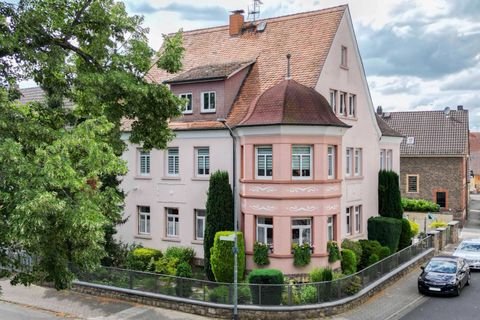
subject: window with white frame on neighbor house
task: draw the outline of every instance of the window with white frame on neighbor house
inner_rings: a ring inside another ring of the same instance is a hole
[[[186,100],[186,102],[182,107],[182,112],[185,114],[189,114],[193,112],[192,97],[192,93],[183,93],[179,95],[180,98]]]
[[[327,172],[328,179],[335,179],[336,175],[336,146],[330,144],[327,148],[327,161],[328,165]]]
[[[139,175],[143,176],[147,176],[150,175],[150,151],[143,150],[139,150],[138,154],[139,156],[139,166],[138,171]]]
[[[267,145],[265,146],[258,146],[255,148],[256,152],[256,178],[261,178],[270,179],[272,176],[273,170],[273,166],[272,145]]]
[[[258,216],[256,219],[257,224],[256,231],[256,241],[257,241],[264,244],[272,245],[273,243],[273,219],[272,217],[268,217]]]
[[[347,93],[345,92],[340,92],[339,97],[340,102],[339,100],[340,105],[339,112],[340,115],[346,115],[347,113],[347,108],[346,99]]]
[[[354,212],[355,218],[355,231],[356,233],[360,233],[361,232],[361,228],[362,222],[361,224],[362,218],[362,207],[361,205],[357,205],[354,210],[356,211]]]
[[[380,149],[380,170],[386,170],[385,157],[385,149]]]
[[[210,173],[210,171],[209,148],[207,147],[197,147],[199,148],[195,148],[196,164],[196,175],[199,176],[208,176]]]
[[[204,239],[205,225],[205,210],[203,209],[195,209],[195,239],[198,240],[202,240]]]
[[[346,158],[345,175],[347,176],[351,176],[352,172],[353,153],[353,148],[346,148],[346,153],[345,151]]]
[[[292,148],[292,177],[297,178],[307,178],[311,177],[311,156],[312,150],[311,146],[303,146],[293,145]]]
[[[150,207],[148,206],[139,206],[137,207],[138,221],[138,234],[149,234],[151,233],[150,228]]]
[[[177,208],[166,208],[166,222],[167,220],[166,229],[166,236],[169,237],[178,237],[179,235],[179,213]]]
[[[201,97],[202,95],[202,112],[215,112],[216,108],[216,92],[212,91],[208,92],[202,92]]]
[[[294,218],[296,219],[292,219],[292,243],[298,244],[300,245],[305,243],[312,244],[311,237],[311,223],[312,219],[310,218]]]
[[[177,147],[167,148],[167,175],[170,176],[178,176],[179,174],[179,148]]]
[[[353,207],[346,207],[345,216],[345,222],[346,232],[348,235],[352,234],[352,215]]]
[[[346,46],[341,46],[341,66],[343,67],[347,67],[348,65],[348,51]]]
[[[330,105],[332,109],[335,114],[337,113],[337,92],[339,91],[332,89],[330,89]]]
[[[407,187],[407,193],[418,193],[419,185],[419,175],[408,175],[407,173],[406,177]]]
[[[327,216],[327,241],[333,241],[334,239],[334,218],[333,216],[329,216],[328,218]]]
[[[352,94],[349,94],[348,114],[348,116],[355,117],[356,115],[356,95]]]
[[[357,176],[361,176],[362,174],[362,149],[360,148],[355,148],[354,153],[354,175]]]
[[[387,149],[386,152],[386,170],[393,170],[393,158],[392,154],[394,152],[390,149]]]

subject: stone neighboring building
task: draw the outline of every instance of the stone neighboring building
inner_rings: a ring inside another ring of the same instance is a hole
[[[470,146],[470,191],[478,193],[480,192],[480,132],[470,132],[469,138]]]
[[[453,214],[455,219],[462,221],[466,218],[468,203],[468,190],[469,176],[468,167],[469,145],[469,120],[468,111],[464,110],[462,106],[458,106],[456,111],[448,108],[442,111],[382,112],[381,107],[376,110],[388,125],[402,134],[404,138],[400,146],[400,185],[402,197],[430,200],[440,205],[442,212],[449,212]]]

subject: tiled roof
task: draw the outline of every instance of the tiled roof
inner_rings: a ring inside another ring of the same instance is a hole
[[[21,95],[19,100],[21,104],[25,104],[31,102],[39,102],[44,101],[45,97],[45,94],[43,90],[39,87],[30,87],[32,88],[28,88],[20,89],[20,91]],[[64,102],[64,107],[71,108],[75,105],[70,101],[65,99]]]
[[[228,78],[232,75],[255,62],[253,61],[246,62],[235,62],[219,64],[215,64],[203,66],[199,66],[186,71],[166,81],[166,83],[178,83],[200,81],[215,80],[219,80]]]
[[[326,99],[319,93],[315,89],[307,87],[293,80],[285,80],[262,93],[257,99],[253,101],[248,114],[238,126],[273,125],[281,124],[318,125],[329,126],[350,127],[337,118]]]
[[[244,82],[228,116],[227,121],[231,126],[237,125],[245,116],[252,101],[267,89],[277,84],[285,78],[287,61],[286,54],[291,53],[291,75],[294,80],[308,87],[315,87],[339,25],[347,6],[344,5],[326,9],[262,20],[268,24],[263,32],[246,32],[240,36],[233,37],[229,36],[229,25],[225,26],[184,32],[183,37],[183,43],[185,50],[183,65],[183,70],[191,70],[195,68],[215,64],[223,64],[241,61],[256,61]],[[164,70],[153,68],[147,78],[156,82],[161,83],[176,76],[168,73]],[[172,123],[172,127],[178,128],[191,125],[185,122],[176,124]],[[211,122],[205,122],[205,128],[209,128]]]
[[[473,171],[475,175],[480,175],[480,132],[470,132],[469,138],[470,144],[470,169],[473,170]]]
[[[451,110],[447,116],[443,111],[426,111],[394,112],[384,113],[383,118],[388,124],[391,127],[405,136],[400,146],[400,152],[402,156],[435,155],[468,155],[468,133],[469,127],[468,114],[468,110]],[[408,137],[413,137],[413,143],[407,144]]]
[[[403,134],[400,133],[392,128],[377,114],[375,114],[376,116],[377,123],[381,131],[382,135],[383,136],[402,137],[403,137]]]

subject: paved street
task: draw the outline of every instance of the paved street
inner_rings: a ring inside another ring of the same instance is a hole
[[[30,307],[0,301],[0,319],[17,320],[39,320],[60,319],[64,319],[64,316],[58,316],[53,313],[49,311],[35,309]]]

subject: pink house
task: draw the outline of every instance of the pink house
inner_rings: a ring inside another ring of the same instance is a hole
[[[245,23],[242,11],[232,13],[228,26],[184,32],[184,71],[173,75],[154,69],[149,76],[159,83],[166,83],[174,93],[188,100],[181,118],[172,120],[170,124],[176,135],[166,150],[143,151],[140,146],[129,144],[124,156],[128,163],[129,173],[124,179],[122,188],[126,191],[125,216],[130,218],[119,229],[119,239],[162,249],[174,244],[194,247],[199,258],[203,257],[202,241],[205,222],[205,206],[209,175],[216,170],[227,170],[232,178],[232,161],[236,162],[236,208],[245,237],[248,269],[256,268],[252,255],[255,241],[271,245],[270,267],[279,268],[286,273],[308,272],[311,268],[328,264],[327,241],[348,238],[365,238],[368,217],[377,215],[377,186],[378,172],[381,168],[399,171],[399,147],[402,137],[375,115],[354,33],[348,6],[338,7]],[[312,262],[306,267],[298,268],[293,265],[292,244],[307,242],[313,247]],[[232,149],[232,137],[218,118],[226,118],[226,124],[232,128],[238,142],[234,160]],[[123,137],[128,141],[128,123]]]

